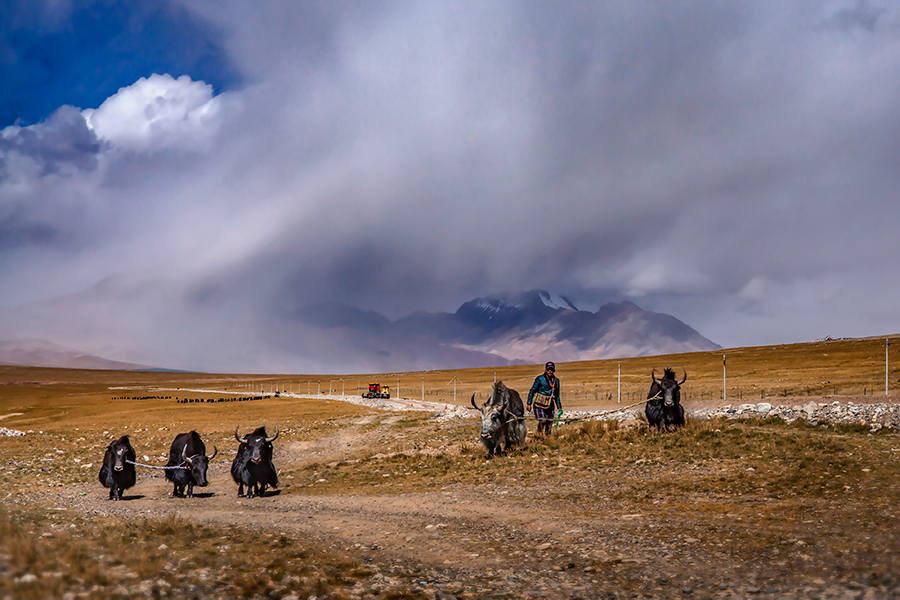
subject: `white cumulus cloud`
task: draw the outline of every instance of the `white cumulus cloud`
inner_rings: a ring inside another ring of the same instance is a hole
[[[84,110],[83,114],[88,125],[98,137],[111,143],[118,148],[138,150],[179,147],[187,149],[202,149],[218,127],[219,105],[218,98],[213,98],[213,87],[201,81],[193,81],[186,74],[176,79],[168,74],[154,74],[147,78],[142,78],[130,86],[123,88],[103,102],[99,108]]]

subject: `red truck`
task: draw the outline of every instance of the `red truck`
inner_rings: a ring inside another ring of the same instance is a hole
[[[368,386],[368,392],[362,394],[362,397],[370,399],[379,398],[390,399],[390,391],[388,386],[383,386],[379,383],[370,383]]]

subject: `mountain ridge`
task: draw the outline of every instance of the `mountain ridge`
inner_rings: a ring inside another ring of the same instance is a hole
[[[62,305],[50,313],[39,307],[33,312],[7,312],[6,323],[42,323],[43,328],[9,327],[11,338],[0,344],[0,362],[13,365],[101,369],[150,370],[147,366],[110,359],[70,348],[79,346],[79,338],[91,349],[103,348],[116,359],[119,350],[133,356],[136,351],[171,370],[218,372],[248,370],[263,372],[379,372],[469,368],[617,358],[715,350],[721,348],[672,315],[645,310],[629,300],[604,304],[594,312],[582,310],[566,296],[541,290],[487,295],[462,303],[454,313],[418,311],[394,321],[374,311],[366,311],[337,301],[290,308],[283,305],[257,317],[254,327],[235,331],[210,312],[206,322],[185,321],[183,331],[206,328],[224,333],[218,338],[219,348],[229,348],[228,364],[207,361],[203,344],[193,344],[192,336],[165,337],[163,347],[144,347],[127,322],[105,329],[102,341],[90,336],[93,330],[109,326],[109,321],[76,320],[80,327],[73,333],[59,315],[82,314],[86,302],[103,302],[104,308],[115,307],[122,313],[128,312],[105,295]],[[48,341],[56,334],[62,335],[68,348]],[[145,296],[128,294],[124,302]]]
[[[453,313],[419,311],[395,321],[373,318],[373,313],[343,305],[339,311],[329,307],[319,319],[314,310],[305,309],[299,313],[306,325],[356,331],[363,338],[367,335],[419,343],[422,352],[427,353],[427,346],[444,346],[469,351],[499,361],[491,364],[446,365],[455,367],[498,366],[502,364],[528,364],[547,360],[572,361],[712,350],[721,348],[672,315],[644,310],[629,300],[604,304],[594,313],[578,309],[573,302],[560,295],[555,296],[544,290],[531,290],[517,294],[500,294],[476,298],[464,303]],[[343,320],[335,321],[335,314],[344,314]]]
[[[7,366],[23,366],[57,368],[109,370],[156,370],[152,367],[131,363],[113,360],[65,347],[43,339],[31,338],[19,338],[8,340],[0,341],[0,364]]]

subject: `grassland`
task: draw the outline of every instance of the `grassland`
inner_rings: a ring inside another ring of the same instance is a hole
[[[78,371],[0,367],[0,425],[29,432],[25,437],[0,438],[0,598],[152,597],[437,598],[457,597],[638,598],[698,597],[829,598],[898,596],[900,439],[895,431],[761,420],[690,421],[681,431],[665,433],[595,421],[566,425],[547,438],[530,437],[526,448],[486,461],[472,420],[441,421],[424,412],[388,413],[331,400],[272,397],[253,401],[179,404],[176,399],[223,398],[329,380],[320,376],[258,376]],[[745,402],[789,396],[832,401],[844,390],[858,398],[884,381],[884,339],[728,350],[729,391]],[[172,437],[194,428],[221,452],[210,468],[211,485],[192,500],[176,499],[160,473],[144,469],[123,502],[110,502],[95,479],[105,445],[127,432],[141,461],[163,465]],[[685,366],[694,403],[709,402],[722,385],[721,353],[559,365],[569,408],[608,405],[604,390],[615,389],[618,364],[627,390],[645,388],[651,367]],[[238,499],[227,470],[237,445],[232,432],[264,424],[280,426],[275,455],[282,482],[277,494],[254,500]],[[457,377],[458,404],[487,391],[495,369],[361,376],[360,380],[402,381],[426,383],[426,400],[452,400],[451,378]],[[496,369],[498,379],[530,381],[537,369],[528,366]]]

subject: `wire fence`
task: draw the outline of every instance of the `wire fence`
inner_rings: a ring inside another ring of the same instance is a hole
[[[718,400],[756,402],[786,397],[861,396],[885,395],[891,387],[900,388],[899,371],[890,361],[891,342],[881,338],[726,350],[719,353],[700,353],[661,357],[642,357],[612,361],[594,361],[574,363],[557,363],[557,373],[561,381],[561,399],[564,405],[595,405],[630,404],[645,399],[652,382],[651,374],[661,377],[664,367],[673,367],[680,378],[683,368],[688,380],[681,390],[683,402]],[[258,378],[235,383],[227,389],[247,393],[307,395],[364,395],[370,383],[379,383],[394,398],[467,404],[473,395],[479,404],[492,394],[492,384],[499,379],[526,399],[533,380],[543,372],[539,365],[517,365],[508,367],[325,377]]]

